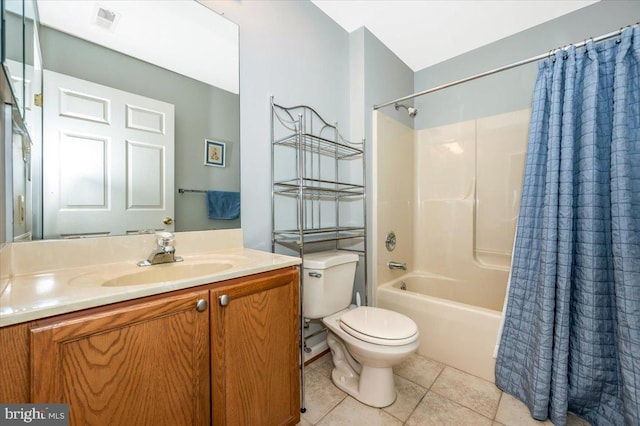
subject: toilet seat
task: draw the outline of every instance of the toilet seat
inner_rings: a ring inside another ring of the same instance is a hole
[[[346,312],[340,316],[340,328],[347,333],[357,339],[370,343],[387,346],[398,346],[405,345],[415,342],[418,336],[418,328],[414,321],[404,315],[389,310],[372,307],[360,307]]]

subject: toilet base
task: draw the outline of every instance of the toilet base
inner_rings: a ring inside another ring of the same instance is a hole
[[[351,355],[344,344],[330,332],[327,337],[327,342],[331,350],[334,366],[331,376],[333,382],[337,387],[364,404],[379,408],[385,407],[394,403],[396,398],[396,391],[392,367],[383,368],[369,367],[359,364]]]

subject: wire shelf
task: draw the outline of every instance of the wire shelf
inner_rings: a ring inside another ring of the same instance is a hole
[[[349,145],[345,143],[337,142],[315,135],[305,133],[300,135],[296,134],[292,134],[274,141],[275,145],[285,146],[295,148],[301,147],[304,151],[319,153],[323,155],[332,156],[339,159],[344,159],[357,156],[362,155],[363,151],[358,145],[362,146],[362,144],[355,144]]]
[[[324,196],[335,197],[356,197],[364,195],[365,189],[363,185],[353,184],[326,180],[309,178],[298,179],[298,178],[288,180],[275,182],[273,183],[274,193],[285,195],[296,196],[302,195],[305,198],[320,197]]]
[[[336,241],[350,239],[365,238],[365,227],[326,227],[328,228],[305,229],[301,231],[296,229],[286,230],[277,230],[273,232],[275,242],[284,245],[295,245],[298,249],[302,244]]]
[[[330,125],[311,107],[304,105],[284,107],[275,103],[272,96],[271,101],[271,181],[272,185],[271,220],[272,252],[285,248],[297,252],[304,262],[305,252],[325,248],[320,246],[331,246],[338,250],[350,250],[361,254],[365,304],[367,304],[367,290],[366,183],[365,141],[357,143],[351,142],[342,137],[336,123]],[[301,321],[300,338],[301,336],[300,357],[304,360],[307,338]],[[304,362],[301,366],[301,408],[305,407],[304,384]],[[300,277],[300,301],[304,300],[305,277],[303,273]],[[360,168],[362,173],[361,183],[354,183],[352,179]],[[302,302],[300,307],[301,320],[304,314]],[[348,222],[359,226],[340,226]],[[360,218],[354,220],[351,216],[355,214]]]

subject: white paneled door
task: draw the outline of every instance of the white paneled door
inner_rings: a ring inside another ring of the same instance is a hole
[[[43,230],[44,238],[61,238],[132,234],[160,230],[173,231],[174,196],[174,105],[65,75],[44,70],[43,122],[43,177]]]

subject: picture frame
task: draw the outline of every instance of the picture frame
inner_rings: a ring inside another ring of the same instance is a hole
[[[221,167],[225,167],[226,147],[226,143],[207,139],[205,139],[205,160],[204,164],[207,166]]]

